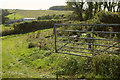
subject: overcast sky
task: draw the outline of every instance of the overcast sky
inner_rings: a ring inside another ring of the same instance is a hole
[[[42,9],[49,9],[49,7],[59,5],[65,5],[66,0],[0,0],[0,8],[7,9],[29,9],[33,10]]]

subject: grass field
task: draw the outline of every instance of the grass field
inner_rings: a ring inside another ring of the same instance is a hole
[[[11,20],[14,20],[22,18],[22,15],[16,14],[18,13],[14,13],[12,14],[11,14],[7,16],[5,17],[7,17]]]
[[[2,70],[3,74],[2,77],[5,78],[56,78],[56,71],[59,75],[59,71],[62,71],[61,67],[64,63],[64,67],[65,65],[67,70],[67,63],[72,66],[74,66],[75,65],[71,64],[72,59],[74,64],[74,60],[73,57],[78,60],[78,61],[87,59],[88,58],[77,57],[68,55],[58,54],[54,53],[54,38],[50,37],[51,38],[47,37],[53,35],[53,29],[44,29],[46,30],[41,30],[34,32],[32,32],[24,34],[19,34],[6,36],[2,37],[2,62],[3,62],[2,66]],[[75,77],[75,75],[64,75],[62,76],[67,78],[71,77]],[[30,43],[37,45],[31,48],[29,48]],[[70,74],[72,74],[75,72],[71,71]],[[81,75],[76,75],[79,76],[81,77]],[[79,62],[82,63],[83,65],[83,62]],[[40,43],[40,47],[39,45]],[[60,77],[62,77],[61,75]]]
[[[6,17],[9,17],[11,19],[19,19],[23,17],[35,17],[36,18],[40,16],[51,15],[55,14],[58,15],[64,14],[65,15],[69,15],[73,12],[71,11],[62,11],[48,10],[17,10],[15,11],[10,11],[11,13],[14,12],[16,13],[12,14],[11,14]]]
[[[91,58],[69,55],[63,54],[59,54],[54,52],[55,48],[54,43],[55,38],[53,34],[53,28],[49,28],[49,29],[38,30],[38,31],[26,33],[24,34],[13,34],[1,37],[2,41],[2,78],[57,78],[55,77],[64,78],[83,78],[81,79],[90,78],[101,78],[99,79],[106,78],[119,78],[120,80],[119,74],[120,76],[120,56],[110,53],[109,55],[107,52],[105,53],[100,52],[100,54],[95,56]],[[72,12],[68,11],[68,13],[63,11],[53,11],[47,10],[49,11],[38,10],[25,10],[27,11],[22,10],[18,11],[14,11],[16,12],[15,15],[12,14],[8,16],[10,19],[14,19],[14,16],[18,18],[15,19],[19,19],[21,17],[35,17],[44,15],[61,14],[62,14],[62,12],[66,15],[67,15]],[[4,25],[0,25],[1,26],[3,26],[3,28],[0,27],[0,28],[2,31],[6,31],[14,28],[11,27],[13,26],[8,26],[8,27]],[[107,41],[98,41],[95,43],[104,44],[108,44]],[[88,46],[89,45],[83,46],[85,45],[77,45],[78,47],[82,47],[87,48]],[[72,29],[73,29],[77,27],[70,26],[69,28],[67,25],[67,28],[71,30]],[[56,28],[59,30],[65,30],[65,28],[59,27],[61,28]],[[68,33],[64,34],[62,33],[61,35],[65,36],[66,35],[70,36]],[[99,38],[101,39],[103,38],[99,36],[95,36],[95,38]],[[56,43],[59,45],[63,45],[66,43]],[[80,40],[80,42],[85,43],[85,40]],[[66,40],[63,38],[56,38],[58,39],[62,39],[63,41]],[[113,42],[109,42],[109,44],[113,45]],[[74,44],[69,44],[69,46],[74,46]],[[95,47],[96,49],[100,49],[100,47]],[[86,37],[88,36],[82,35],[82,37]],[[73,32],[71,36],[75,34]],[[69,41],[71,39],[66,39],[67,40]],[[90,55],[88,54],[83,54],[86,55]],[[73,50],[77,50],[79,49],[75,49]],[[88,51],[90,50],[86,50],[84,51]],[[45,13],[47,14],[43,14],[43,13]],[[101,48],[105,49],[102,47],[101,47]],[[74,53],[77,54],[79,53]],[[1,42],[0,44],[1,46]]]
[[[2,77],[5,78],[28,78],[26,77],[32,78],[49,77],[55,77],[54,75],[50,74],[49,75],[50,71],[46,72],[41,70],[39,70],[36,68],[34,67],[36,66],[31,66],[31,64],[29,64],[29,61],[32,61],[27,58],[27,57],[31,55],[31,58],[36,55],[35,52],[38,51],[39,51],[39,56],[42,52],[43,54],[43,51],[40,51],[39,48],[35,48],[31,49],[28,48],[28,42],[26,40],[28,36],[28,34],[22,34],[18,35],[14,35],[2,37],[2,63],[3,61],[2,67],[3,67],[2,69],[3,73]],[[35,60],[39,59],[37,57],[34,61],[35,63]]]
[[[53,29],[46,29],[42,30],[39,30],[35,32],[32,32],[24,34],[20,34],[5,36],[2,37],[2,73],[3,71],[2,77],[5,78],[56,78],[58,74],[60,78],[102,78],[106,78],[104,77],[110,78],[111,76],[114,77],[114,76],[118,77],[119,73],[113,74],[115,73],[114,70],[119,70],[119,66],[120,56],[116,56],[116,55],[109,56],[106,54],[105,54],[101,56],[99,55],[92,58],[89,58],[74,56],[63,54],[54,53],[54,37],[52,37],[53,35]],[[97,70],[101,69],[99,70],[96,75],[97,68],[100,68]],[[107,67],[108,69],[105,68]],[[105,76],[104,74],[105,72]]]
[[[62,60],[61,62],[61,58],[63,58],[63,61],[66,55],[55,54],[53,51],[54,47],[54,39],[52,38],[44,38],[51,35],[52,35],[53,29],[44,29],[46,30],[41,30],[34,32],[32,32],[24,34],[19,34],[6,36],[2,37],[2,69],[3,75],[2,73],[2,78],[56,78],[56,75],[52,73],[55,73],[57,66],[58,68],[58,63],[63,62]],[[43,46],[34,46],[33,48],[29,48],[30,43],[33,43],[37,45],[38,42],[42,42],[41,45]],[[38,35],[39,33],[39,37],[37,38],[36,38]],[[43,45],[46,44],[48,45]]]

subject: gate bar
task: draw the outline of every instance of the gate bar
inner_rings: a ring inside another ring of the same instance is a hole
[[[92,50],[94,49],[87,48],[83,48],[70,46],[64,46],[67,48],[72,48],[83,49],[88,50]],[[56,45],[60,47],[62,46],[60,45]],[[59,49],[58,48],[58,50],[59,50]]]
[[[58,37],[68,38],[72,38],[76,39],[74,38],[84,39],[88,39],[92,40],[90,39],[95,40],[103,40],[116,41],[120,41],[120,40],[107,39],[101,39],[93,38],[89,38],[81,37],[83,38],[79,37],[75,37],[63,36],[55,36]]]
[[[62,41],[57,41],[55,42],[67,43],[72,43],[79,44],[92,45],[92,43],[82,43],[74,42]],[[120,48],[120,46],[114,46],[110,45],[112,46],[106,45],[94,44],[96,46],[100,46],[109,47],[113,47]]]
[[[92,49],[86,48],[82,48],[70,46],[64,46],[67,48],[74,48],[87,50],[94,50]],[[116,53],[120,53],[119,52],[115,51],[108,51],[106,50],[106,52]],[[103,50],[93,49],[96,51],[104,52],[105,50]],[[62,45],[58,45],[56,46],[60,46]]]
[[[94,26],[92,26],[92,39],[93,37],[92,46],[92,50],[93,48],[92,53],[94,56],[94,44],[95,40],[94,35]]]
[[[61,53],[66,54],[78,56],[87,57],[92,58],[92,56],[87,56],[78,54],[74,54],[65,52],[61,52],[59,51],[56,53]]]
[[[88,32],[93,32],[91,31],[85,31],[73,30],[64,30],[62,31],[69,32],[79,32],[83,33]],[[94,33],[108,33],[115,34],[119,34],[120,32],[113,32],[101,31],[94,31]],[[58,31],[59,31],[59,30],[58,29]]]
[[[56,54],[57,52],[56,40],[57,36],[56,38],[56,29],[54,24],[54,29],[55,41],[55,50]]]
[[[61,49],[61,51],[69,51],[82,53],[86,53],[93,54],[88,52],[77,51],[73,50]]]
[[[67,26],[71,25],[78,26],[120,26],[120,24],[54,24],[57,26]]]

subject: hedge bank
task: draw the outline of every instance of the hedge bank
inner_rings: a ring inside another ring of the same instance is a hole
[[[32,32],[37,30],[46,29],[52,28],[54,25],[54,23],[60,23],[64,20],[40,20],[38,21],[32,21],[26,22],[16,23],[13,25],[15,33],[16,32],[17,33],[21,33]]]

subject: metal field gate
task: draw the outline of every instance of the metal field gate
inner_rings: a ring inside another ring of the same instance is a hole
[[[92,57],[94,55],[100,54],[104,52],[104,53],[115,54],[119,55],[120,53],[120,24],[55,24],[54,27],[55,43],[55,52],[58,53],[68,54],[78,56],[88,57]]]

